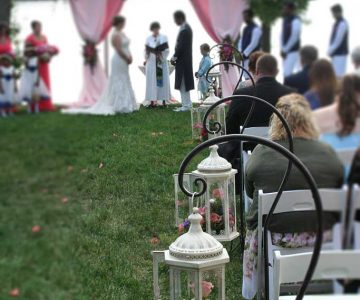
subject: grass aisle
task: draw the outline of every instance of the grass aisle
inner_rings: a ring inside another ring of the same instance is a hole
[[[177,236],[174,220],[173,180],[171,175],[177,171],[182,159],[194,146],[190,140],[190,114],[175,114],[169,109],[149,111],[144,109],[135,114],[110,117],[82,116],[67,116],[56,113],[33,116],[23,115],[0,120],[0,155],[1,159],[0,190],[0,299],[13,299],[8,292],[18,287],[20,294],[17,299],[35,300],[50,299],[152,299],[152,262],[150,251],[156,249],[165,249]],[[228,299],[239,299],[241,287],[241,263],[237,254],[228,267],[227,276]],[[156,245],[149,243],[154,233],[160,237],[160,243]],[[35,225],[40,226],[40,232],[32,232]]]

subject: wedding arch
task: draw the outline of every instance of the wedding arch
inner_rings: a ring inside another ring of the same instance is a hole
[[[85,44],[82,52],[89,52],[89,56],[97,52],[96,46],[104,40],[110,30],[112,18],[120,12],[124,4],[125,0],[70,0],[70,4],[76,26]],[[237,38],[242,21],[242,12],[247,6],[247,0],[190,0],[204,28],[211,38],[218,44],[228,35],[234,40]],[[79,99],[75,104],[77,106],[90,106],[98,100],[106,83],[106,74],[99,59],[92,61],[89,59],[88,63],[84,64],[83,71],[83,84]],[[228,86],[233,81],[237,82],[238,78],[238,74],[231,72],[224,72],[223,85]]]

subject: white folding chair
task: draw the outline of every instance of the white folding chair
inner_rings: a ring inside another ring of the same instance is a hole
[[[269,136],[269,127],[248,127],[250,128],[245,128],[243,134],[250,135],[252,135],[258,137],[268,138]],[[251,155],[251,151],[241,151],[242,155],[243,167],[243,178],[245,178],[245,170],[246,164],[248,160]],[[244,198],[245,202],[244,203],[244,207],[245,213],[247,213],[252,202],[251,198],[247,196],[246,192],[244,192]],[[240,128],[240,133],[242,129],[242,125]]]
[[[353,249],[360,250],[360,220],[355,220],[356,215],[357,211],[360,211],[360,188],[357,184],[353,186],[352,191],[352,203],[350,203],[349,224],[349,226],[347,234],[347,241],[350,241],[354,233],[354,245]],[[346,245],[349,246],[351,245]]]
[[[243,134],[256,136],[259,137],[268,138],[269,136],[269,127],[247,127],[249,128],[245,128]]]
[[[332,242],[323,244],[322,249],[341,249],[341,239],[344,223],[344,213],[347,191],[347,186],[345,186],[341,189],[319,189],[320,196],[322,200],[323,211],[328,212],[334,212],[340,214],[340,222],[334,225],[333,230],[333,238]],[[284,191],[273,214],[305,211],[315,211],[315,204],[310,190],[294,190],[290,191]],[[263,255],[262,246],[263,217],[268,214],[278,192],[272,193],[264,193],[260,189],[258,199],[258,297],[261,295],[263,274]],[[312,251],[312,248],[305,247],[301,248],[284,248],[276,246],[272,244],[271,233],[267,231],[268,245],[269,277],[269,281],[271,284],[272,280],[273,252],[278,249],[283,254],[291,254]],[[270,295],[272,295],[271,291],[273,287],[269,284],[270,291]]]
[[[343,165],[346,167],[350,166],[355,155],[357,148],[346,148],[344,149],[340,149],[336,150],[336,152]]]
[[[333,250],[331,251],[321,251],[321,252],[312,280],[350,279],[360,279],[360,251],[344,250]],[[295,296],[280,296],[280,285],[286,283],[301,282],[304,278],[309,265],[312,254],[312,252],[287,255],[282,255],[280,251],[275,251],[274,256],[274,275],[273,282],[274,290],[273,299],[286,300],[295,299]],[[309,295],[304,297],[304,299],[353,299],[359,299],[360,295],[351,295],[347,298],[347,295],[325,295]]]

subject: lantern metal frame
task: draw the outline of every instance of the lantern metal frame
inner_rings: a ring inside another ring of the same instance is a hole
[[[298,300],[302,299],[309,284],[319,258],[321,249],[323,228],[322,219],[322,207],[321,200],[316,183],[310,172],[297,156],[284,147],[272,141],[262,138],[249,135],[239,134],[234,134],[232,135],[226,135],[209,140],[195,147],[185,158],[181,164],[178,174],[179,185],[183,192],[188,195],[193,195],[194,197],[198,197],[204,194],[207,189],[207,184],[203,179],[199,178],[197,182],[202,189],[198,192],[191,192],[186,189],[183,184],[183,175],[192,158],[206,148],[213,145],[232,141],[241,142],[252,142],[266,146],[280,153],[289,160],[289,165],[284,177],[276,198],[265,221],[267,225],[272,216],[284,189],[284,186],[289,176],[290,168],[293,163],[303,175],[309,186],[312,194],[315,205],[317,219],[318,225],[317,223],[316,239],[314,244],[313,253],[303,282],[296,298]],[[265,281],[266,299],[269,299],[268,277]],[[267,264],[264,268],[268,268]],[[264,238],[267,236],[263,234]]]

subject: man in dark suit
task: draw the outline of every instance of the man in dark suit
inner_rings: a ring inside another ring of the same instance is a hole
[[[181,95],[182,107],[175,110],[181,112],[190,110],[192,106],[190,95],[190,90],[194,89],[193,67],[192,64],[192,42],[193,36],[191,27],[186,23],[186,19],[185,14],[181,11],[176,11],[174,14],[174,19],[176,24],[180,27],[180,31],[178,35],[175,49],[175,53],[171,59],[171,63],[175,66],[175,89],[180,90]]]
[[[303,94],[309,90],[310,86],[309,71],[311,66],[318,58],[318,52],[316,48],[312,46],[303,46],[300,51],[300,55],[302,70],[285,78],[284,83],[285,85],[296,89],[298,93]]]
[[[275,106],[279,98],[296,91],[277,82],[275,78],[278,73],[278,66],[276,58],[268,53],[259,58],[256,67],[256,83],[255,88],[251,86],[239,89],[234,93],[237,95],[252,95],[263,99]],[[251,101],[244,99],[240,100],[233,100],[226,117],[226,126],[227,134],[236,134],[240,133],[240,127],[244,122],[250,110],[251,105]],[[247,126],[248,127],[258,127],[269,126],[269,123],[272,112],[268,107],[262,104],[256,103],[254,110]],[[224,144],[220,148],[219,154],[231,162],[240,155],[239,143],[238,142]],[[244,150],[252,150],[255,145],[248,145],[244,144]]]

